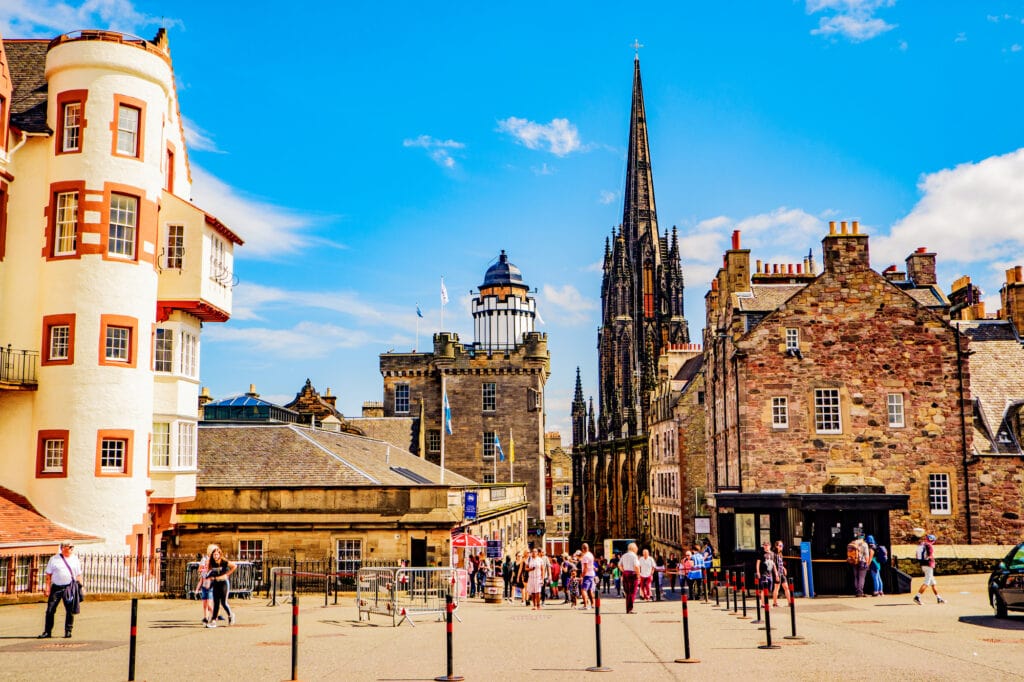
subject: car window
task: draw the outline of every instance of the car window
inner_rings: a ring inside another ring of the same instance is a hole
[[[1006,562],[1008,569],[1024,569],[1024,545],[1020,545],[1013,551]]]

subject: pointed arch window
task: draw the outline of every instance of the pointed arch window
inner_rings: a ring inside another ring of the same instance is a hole
[[[643,275],[643,304],[644,316],[648,318],[654,317],[654,292],[653,269],[649,263],[644,266]]]

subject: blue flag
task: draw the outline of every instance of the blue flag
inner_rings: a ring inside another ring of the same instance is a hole
[[[451,410],[446,390],[443,397],[444,420],[445,424],[445,430],[448,435],[452,435],[452,421]]]
[[[421,318],[425,317],[424,316],[420,307],[418,303],[416,305],[416,311],[417,317]]]
[[[496,433],[494,439],[494,444],[495,450],[498,455],[500,461],[505,462],[505,454],[502,448],[499,437]]]

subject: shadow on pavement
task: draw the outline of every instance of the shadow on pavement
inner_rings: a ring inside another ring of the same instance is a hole
[[[962,616],[958,620],[963,623],[976,626],[1004,630],[1009,630],[1024,631],[1024,619],[1002,619],[987,615],[985,616]]]

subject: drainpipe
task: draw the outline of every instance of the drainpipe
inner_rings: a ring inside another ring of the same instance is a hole
[[[955,326],[955,333],[957,356],[957,368],[961,423],[961,440],[962,462],[964,481],[965,507],[965,516],[967,539],[967,545],[972,544],[971,506],[970,501],[967,442],[967,433],[964,397],[964,389],[963,366],[964,356],[962,350],[960,328]]]
[[[737,482],[740,492],[743,488],[742,459],[741,424],[740,423],[740,404],[738,366],[738,354],[734,351],[733,360],[734,386],[735,392],[735,415],[737,432],[735,436],[737,452]]]
[[[46,137],[46,134],[36,133],[30,133],[18,130],[18,131],[21,136],[20,140],[13,149],[8,152],[8,160],[10,160],[14,155],[27,141],[29,137]]]

